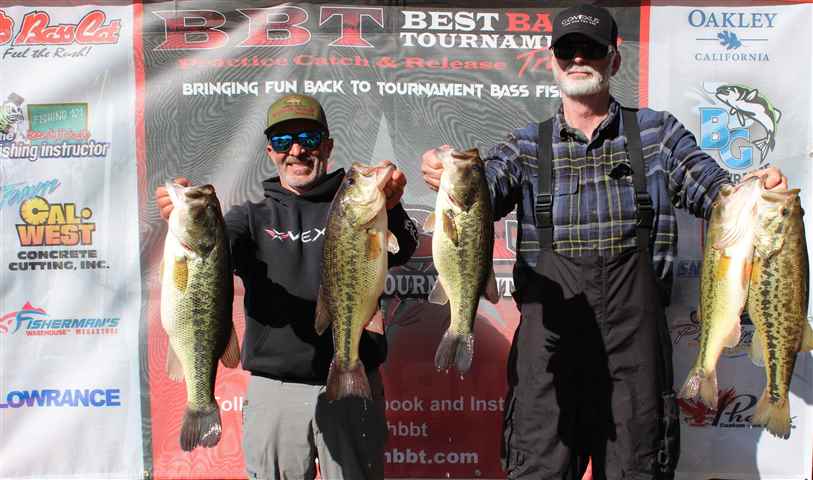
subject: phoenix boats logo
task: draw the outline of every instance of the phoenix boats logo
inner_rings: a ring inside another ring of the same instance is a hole
[[[700,106],[700,147],[704,150],[717,153],[719,162],[732,174],[732,180],[738,181],[743,173],[764,166],[767,162],[768,156],[775,148],[777,135],[782,113],[758,88],[740,84],[721,84],[706,82],[703,87],[703,96],[714,104]]]
[[[295,242],[310,243],[315,241],[325,235],[325,228],[315,228],[299,232],[287,231],[280,231],[270,227],[265,229],[266,234],[273,240],[276,240],[282,242],[288,241]]]

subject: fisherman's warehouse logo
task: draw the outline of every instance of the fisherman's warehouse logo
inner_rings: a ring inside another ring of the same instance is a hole
[[[754,62],[766,62],[770,60],[768,52],[764,48],[768,41],[767,32],[776,27],[778,13],[772,12],[740,11],[724,11],[709,9],[694,9],[689,11],[687,18],[687,24],[698,32],[696,42],[704,48],[694,53],[694,59],[698,62],[722,62],[731,63]]]
[[[766,165],[769,155],[775,148],[777,134],[782,114],[757,87],[739,84],[720,84],[706,82],[703,87],[703,95],[714,105],[704,105],[699,107],[700,117],[700,147],[707,152],[716,153],[722,166],[728,170],[736,183],[744,173]]]
[[[0,316],[0,334],[35,336],[63,336],[74,335],[79,336],[112,335],[117,334],[120,321],[119,317],[93,317],[71,318],[51,318],[44,308],[33,306],[29,300],[20,310],[10,312]]]

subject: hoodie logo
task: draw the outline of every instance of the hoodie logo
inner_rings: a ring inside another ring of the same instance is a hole
[[[326,228],[317,228],[306,230],[301,232],[281,231],[271,228],[266,228],[264,231],[268,234],[271,239],[280,241],[281,242],[289,241],[294,242],[308,243],[313,242],[325,235]]]

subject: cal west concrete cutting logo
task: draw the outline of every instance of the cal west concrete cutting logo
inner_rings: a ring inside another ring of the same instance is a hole
[[[765,165],[770,153],[774,150],[782,116],[781,110],[774,106],[764,93],[755,87],[739,84],[704,83],[703,96],[714,105],[700,105],[700,146],[703,150],[717,154],[718,160],[730,173],[733,180],[738,181],[742,174]]]
[[[117,335],[120,321],[119,317],[91,318],[86,317],[80,318],[51,318],[44,308],[34,307],[29,301],[19,310],[0,315],[0,334],[6,334],[10,335],[21,334],[29,336],[106,335]]]
[[[22,58],[39,59],[74,58],[89,56],[94,46],[118,43],[121,30],[121,19],[109,19],[103,10],[94,10],[77,19],[73,22],[55,23],[48,12],[39,10],[31,11],[23,16],[18,25],[4,10],[0,9],[0,46],[8,46],[0,55],[0,60]]]
[[[722,11],[710,9],[694,9],[688,12],[687,22],[689,26],[702,34],[696,38],[698,45],[702,46],[702,50],[694,52],[694,60],[700,62],[728,62],[732,63],[753,62],[768,62],[770,58],[766,47],[769,41],[767,34],[770,30],[776,28],[778,14],[774,12],[760,11]]]
[[[24,249],[17,252],[16,260],[8,264],[9,271],[104,269],[110,268],[108,263],[99,257],[97,250],[86,248],[94,246],[94,235],[96,231],[96,224],[93,220],[93,211],[87,207],[80,207],[71,202],[63,203],[51,202],[40,196],[35,196],[21,202],[19,209],[20,218],[22,222],[15,225],[19,244]]]
[[[0,158],[19,159],[35,161],[41,158],[107,158],[111,143],[98,141],[93,138],[89,129],[90,117],[89,113],[90,109],[87,103],[22,104],[26,101],[19,93],[12,92],[0,107]]]

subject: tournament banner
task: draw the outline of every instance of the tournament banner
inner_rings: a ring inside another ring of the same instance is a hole
[[[143,5],[144,110],[147,192],[173,177],[185,176],[195,184],[213,183],[225,210],[247,200],[263,199],[261,181],[277,174],[266,154],[264,132],[267,106],[286,92],[314,95],[324,105],[335,144],[329,170],[389,159],[405,172],[409,182],[402,201],[418,227],[433,209],[436,194],[425,186],[420,175],[420,155],[428,149],[445,144],[485,151],[515,128],[548,118],[557,106],[559,94],[550,71],[550,25],[558,9],[537,1],[515,8],[450,8],[412,4],[408,7],[296,3],[258,7],[255,2],[157,2]],[[517,223],[513,214],[495,223],[494,265],[502,298],[498,305],[481,302],[475,328],[474,364],[466,376],[434,370],[434,353],[450,318],[447,306],[432,305],[425,300],[437,278],[431,259],[431,236],[420,231],[421,242],[411,262],[390,272],[382,302],[389,345],[388,360],[382,368],[386,394],[389,437],[386,449],[386,475],[390,478],[505,478],[499,462],[506,381],[507,354],[519,317],[511,294]],[[150,217],[143,236],[150,301],[148,349],[153,474],[163,478],[202,477],[243,478],[240,412],[248,374],[220,367],[215,393],[221,403],[224,437],[216,448],[183,453],[177,444],[184,399],[183,387],[169,382],[164,371],[166,342],[158,314],[157,268],[166,228],[153,204],[145,205]],[[639,8],[613,8],[621,32],[623,64],[612,91],[625,105],[638,106]],[[274,241],[307,243],[321,232],[269,232]],[[238,332],[242,335],[242,293],[238,286],[234,306]]]
[[[62,7],[0,6],[0,246],[0,478],[120,478],[143,473],[139,351],[141,284],[135,151],[133,33],[132,8],[92,6]]]
[[[738,181],[748,172],[774,164],[788,176],[790,188],[801,188],[802,207],[808,209],[811,201],[811,165],[813,130],[813,108],[810,89],[812,46],[810,5],[792,5],[767,2],[762,5],[718,6],[710,5],[672,6],[655,1],[650,13],[648,106],[670,111],[694,133],[699,145]],[[720,397],[716,413],[695,401],[680,401],[682,449],[678,472],[681,478],[791,479],[810,478],[813,422],[810,406],[813,401],[813,367],[809,353],[798,354],[790,389],[791,434],[788,440],[778,439],[750,422],[766,382],[762,367],[755,366],[747,356],[755,328],[746,314],[742,317],[742,341],[734,348],[724,350],[717,367]],[[669,315],[674,346],[676,387],[680,388],[698,353],[700,327],[697,312],[705,223],[685,214],[680,219],[679,257],[675,267],[676,284]],[[805,222],[810,232],[811,220],[809,214]]]

